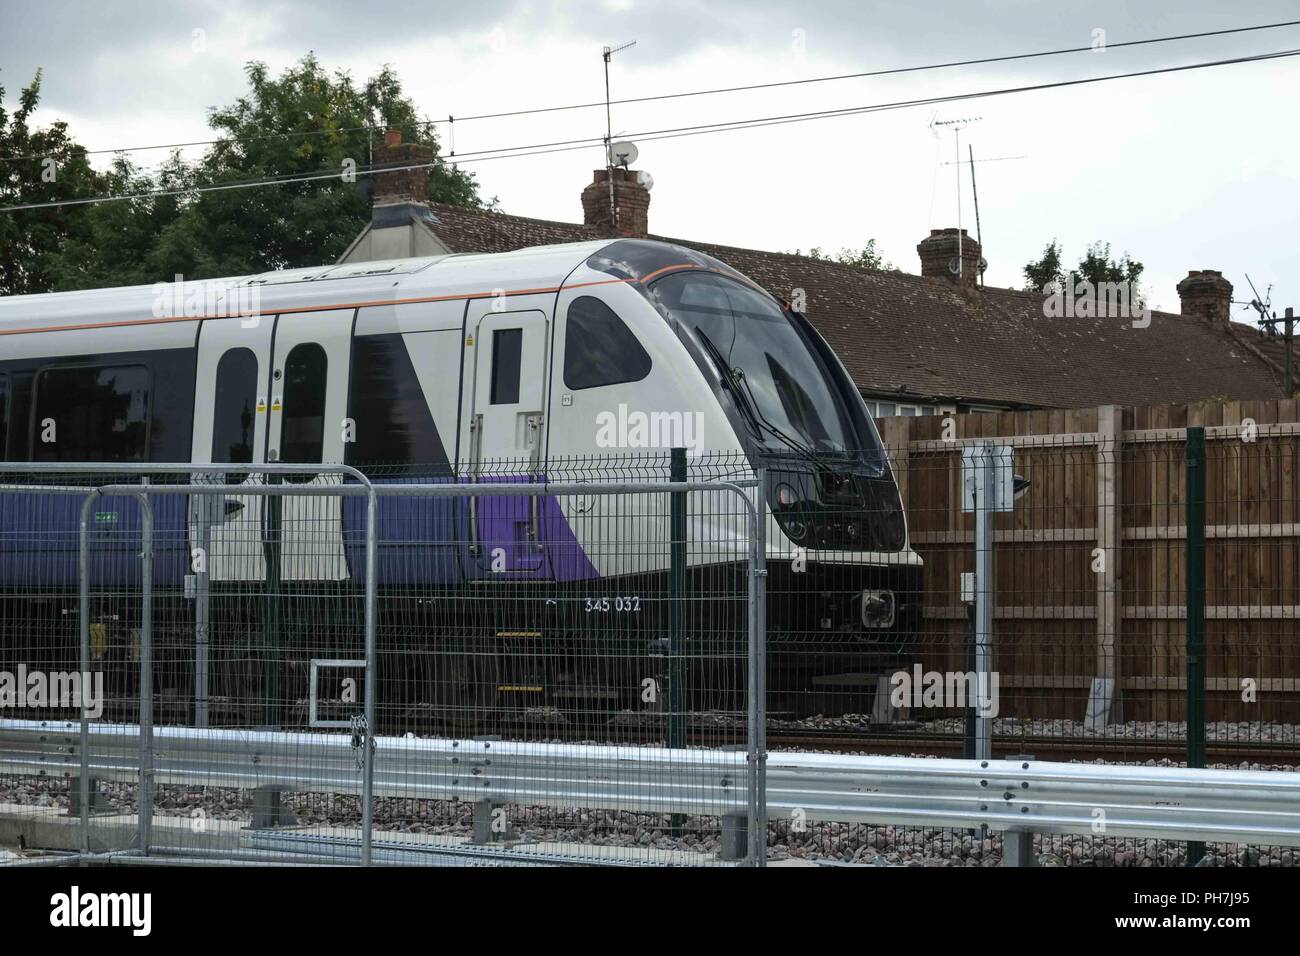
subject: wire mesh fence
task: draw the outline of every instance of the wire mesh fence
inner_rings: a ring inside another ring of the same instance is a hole
[[[41,472],[41,487],[8,485],[0,496],[16,524],[7,524],[4,656],[41,675],[71,667],[103,683],[83,738],[78,704],[32,711],[47,723],[38,761],[28,753],[15,802],[82,818],[82,850],[145,850],[240,860],[478,864],[532,862],[689,864],[755,862],[757,680],[750,637],[757,622],[756,528],[751,490],[716,476],[754,482],[722,458],[705,463],[714,480],[671,483],[667,456],[660,462],[640,461],[618,485],[601,480],[602,462],[588,462],[576,481],[555,469],[543,481],[510,465],[480,469],[473,483],[327,468],[256,468],[184,475]]]
[[[894,420],[883,428],[907,517],[909,542],[924,566],[902,603],[912,605],[915,624],[897,658],[866,667],[830,667],[822,654],[792,664],[804,703],[783,707],[773,701],[769,741],[776,746],[939,756],[979,756],[981,723],[990,732],[990,756],[1175,766],[1184,765],[1294,771],[1300,764],[1300,664],[1293,641],[1297,615],[1297,425],[1244,415],[1229,423],[1187,428],[1187,416],[1103,409],[1080,412]],[[988,864],[1002,860],[1002,839],[996,833],[785,821],[774,838],[782,853],[871,861]],[[1052,864],[1164,865],[1189,863],[1290,864],[1296,860],[1289,848],[1109,838],[1101,828],[1095,836],[1034,836],[1034,855]],[[1006,448],[1012,501],[989,516],[990,533],[981,539],[968,483],[970,450],[990,446]],[[982,633],[975,612],[988,605],[991,666],[982,674],[975,660]],[[985,581],[976,573],[982,556],[991,564]]]
[[[1300,764],[1300,665],[1292,641],[1300,600],[1296,425],[1221,423],[1198,433],[1102,411],[884,422],[889,468],[857,470],[799,452],[766,458],[760,483],[744,455],[692,455],[683,474],[667,454],[577,458],[546,463],[495,461],[465,472],[415,465],[207,472],[99,473],[13,473],[0,496],[0,631],[7,667],[103,680],[93,734],[81,742],[78,706],[38,710],[66,743],[58,770],[5,774],[3,811],[56,822],[86,813],[90,848],[138,846],[146,818],[153,847],[252,860],[490,863],[507,853],[524,862],[653,863],[753,860],[762,749],[932,756],[1030,756],[1040,760],[1293,769]],[[796,810],[764,830],[771,859],[990,865],[1007,857],[1000,832],[803,819]],[[1291,864],[1290,848],[1111,837],[1102,829],[1088,836],[1035,835],[1012,852],[1064,865]],[[1007,447],[1007,488],[972,491],[972,448]],[[82,757],[120,770],[91,781],[81,802]],[[980,530],[979,495],[1000,501]],[[144,762],[153,761],[153,787],[138,786]],[[83,506],[87,575],[79,574]],[[749,524],[755,502],[771,517]]]

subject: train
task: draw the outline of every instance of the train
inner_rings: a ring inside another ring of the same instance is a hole
[[[283,479],[329,485],[356,481],[324,466],[346,464],[375,483],[627,481],[668,480],[672,447],[684,448],[688,478],[725,481],[767,476],[751,496],[766,524],[768,676],[774,693],[808,694],[811,680],[905,654],[919,631],[923,565],[909,543],[906,515],[879,431],[845,368],[805,315],[718,259],[666,241],[614,238],[488,254],[461,254],[293,269],[227,279],[0,298],[0,462],[103,463],[105,473],[130,462],[185,465],[172,479],[191,482],[208,465],[251,467],[222,477],[221,505],[201,530],[214,610],[238,633],[265,631],[269,615],[305,657],[327,656],[331,618],[351,614],[364,573],[364,501],[331,495],[274,499],[249,491],[265,462],[323,466],[321,472]],[[697,596],[678,623],[701,669],[716,646],[699,635],[743,632],[746,533],[735,502],[691,497],[682,580],[672,584],[668,495],[649,496],[633,507],[593,495],[383,497],[379,503],[377,576],[385,647],[444,653],[423,671],[389,672],[410,707],[484,684],[490,697],[531,703],[599,696],[620,707],[637,703],[647,659],[661,658],[675,600]],[[79,498],[0,489],[0,591],[9,657],[41,606],[65,623],[76,586]],[[192,617],[198,501],[161,495],[154,504],[154,587],[181,646]],[[120,607],[96,606],[97,621],[130,621],[141,515],[128,500],[97,504],[91,534],[100,589],[115,589]],[[342,609],[301,620],[256,598],[269,592],[337,598]],[[601,658],[587,646],[598,637],[627,648],[628,669],[573,664]],[[276,683],[243,693],[294,697]],[[12,486],[34,478],[16,471],[4,479]]]

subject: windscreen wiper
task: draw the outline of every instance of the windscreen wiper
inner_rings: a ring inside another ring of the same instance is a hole
[[[717,367],[724,386],[735,396],[738,405],[746,416],[757,429],[762,430],[762,425],[748,398],[743,394],[733,371],[723,357],[715,344],[703,330],[697,327],[696,332],[711,358]]]
[[[768,431],[823,473],[833,473],[832,466],[813,451],[790,437],[770,422],[761,413],[747,381],[742,374],[739,378],[723,357],[716,345],[703,330],[697,327],[696,332],[718,369],[724,385],[736,396],[738,404],[746,416],[759,431]],[[740,389],[743,382],[744,390]]]
[[[790,436],[767,419],[758,409],[758,405],[746,378],[742,375],[740,379],[748,395],[746,401],[755,412],[760,425],[824,473],[834,474],[834,470],[828,461],[820,456],[813,450]]]

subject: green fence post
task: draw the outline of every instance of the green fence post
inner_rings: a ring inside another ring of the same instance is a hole
[[[263,500],[267,515],[265,552],[266,570],[266,587],[262,628],[263,710],[267,727],[278,728],[281,722],[281,694],[282,604],[281,560],[282,556],[282,496],[270,495]],[[273,473],[266,476],[268,485],[282,484],[281,476]]]
[[[672,492],[670,518],[670,621],[668,675],[669,689],[669,724],[668,745],[672,748],[685,748],[685,713],[686,709],[685,670],[682,654],[684,649],[687,547],[687,496],[685,492]],[[686,449],[672,448],[670,463],[670,481],[684,483],[687,479]]]
[[[1205,503],[1206,461],[1204,427],[1188,427],[1185,451],[1186,477],[1186,556],[1187,578],[1186,609],[1186,641],[1187,675],[1186,688],[1187,762],[1188,768],[1203,768],[1206,760],[1205,728],[1205,590],[1206,586]],[[1205,843],[1189,841],[1187,859],[1189,865],[1196,865],[1204,855]]]

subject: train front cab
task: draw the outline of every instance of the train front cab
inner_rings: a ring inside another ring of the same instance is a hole
[[[783,711],[867,709],[878,677],[906,663],[920,631],[923,566],[909,545],[904,510],[885,449],[865,405],[841,362],[808,320],[717,259],[678,246],[629,240],[612,244],[587,263],[595,269],[630,279],[671,327],[711,386],[747,458],[768,474],[763,497],[773,519],[769,526],[767,626],[770,707]]]

